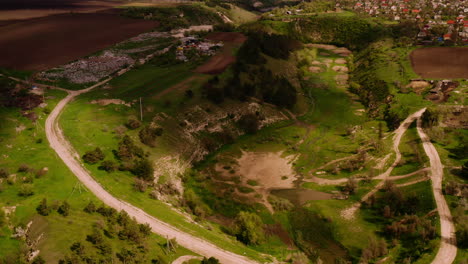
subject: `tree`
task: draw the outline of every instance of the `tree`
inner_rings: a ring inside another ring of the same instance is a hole
[[[264,240],[263,223],[260,217],[254,213],[242,211],[236,217],[234,223],[234,234],[236,235],[237,239],[246,244],[250,244],[254,245],[259,244]]]
[[[4,211],[5,210],[0,209],[0,228],[4,226],[6,224],[7,218],[6,220],[6,215]]]
[[[84,209],[85,212],[90,213],[94,213],[96,211],[96,207],[94,203],[91,200],[86,207]]]
[[[390,207],[387,205],[386,205],[383,210],[383,215],[385,218],[389,218],[393,215],[392,214]]]
[[[47,199],[45,198],[43,198],[41,202],[37,208],[36,207],[36,211],[41,215],[46,216],[51,212],[51,208],[47,205]]]
[[[132,173],[138,177],[144,180],[148,181],[152,181],[154,178],[154,169],[151,163],[148,159],[140,159],[135,162],[133,167],[131,170]]]
[[[70,207],[70,206],[67,201],[63,201],[63,202],[59,207],[57,211],[60,214],[64,216],[68,216],[69,215]]]
[[[357,183],[356,179],[353,178],[355,177],[350,177],[352,178],[349,178],[345,186],[343,187],[343,191],[348,193],[350,194],[354,194],[356,189],[357,189]]]
[[[156,143],[156,138],[162,135],[163,131],[164,130],[160,127],[146,126],[144,128],[139,131],[139,136],[140,140],[142,143],[151,147],[155,147]]]

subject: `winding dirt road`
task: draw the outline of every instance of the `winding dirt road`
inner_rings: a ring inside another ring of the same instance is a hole
[[[137,207],[118,199],[105,190],[90,174],[83,166],[79,160],[79,156],[77,153],[66,139],[58,124],[58,118],[65,106],[77,96],[109,81],[110,78],[88,88],[77,91],[68,91],[68,96],[61,100],[53,110],[48,117],[45,124],[45,131],[50,145],[67,166],[85,186],[105,204],[118,210],[123,210],[136,219],[140,223],[148,223],[151,227],[153,232],[158,234],[164,237],[173,238],[182,246],[194,252],[207,257],[214,257],[218,259],[224,264],[236,264],[257,263],[245,257],[222,249],[206,241],[179,230],[172,226],[153,217]]]
[[[409,116],[400,126],[395,132],[393,147],[396,154],[396,159],[386,172],[376,177],[382,180],[374,189],[363,197],[361,201],[342,211],[342,215],[345,219],[349,219],[353,218],[354,214],[359,208],[363,201],[365,201],[382,187],[386,180],[393,178],[389,176],[394,167],[398,164],[401,158],[401,154],[398,148],[402,137],[404,133],[408,128],[411,123],[417,120],[417,131],[422,141],[424,150],[430,161],[430,166],[429,170],[432,183],[433,194],[436,202],[438,213],[440,217],[441,235],[441,241],[439,249],[436,256],[431,264],[449,264],[453,263],[457,253],[455,230],[450,210],[442,192],[443,166],[437,151],[432,143],[421,127],[421,116],[426,111],[426,107]],[[428,169],[423,169],[414,173],[425,171]]]
[[[455,229],[450,210],[442,192],[443,166],[437,151],[433,144],[431,143],[429,138],[423,130],[421,125],[422,123],[421,118],[418,118],[417,123],[417,130],[423,144],[423,147],[430,161],[430,176],[432,183],[433,194],[436,202],[438,212],[440,217],[441,233],[441,244],[436,256],[432,263],[433,264],[451,264],[455,259],[457,252]]]
[[[400,141],[403,135],[407,130],[411,124],[417,119],[421,117],[425,110],[424,108],[408,116],[400,125],[394,132],[395,134],[393,138],[393,149],[396,155],[396,157],[392,165],[383,173],[377,176],[378,179],[382,179],[382,181],[377,184],[371,191],[362,197],[360,201],[354,204],[350,207],[346,209],[341,212],[342,217],[348,220],[354,218],[355,212],[361,207],[362,203],[366,201],[380,189],[384,186],[385,182],[389,177],[394,168],[398,165],[401,159],[401,154],[399,150]]]

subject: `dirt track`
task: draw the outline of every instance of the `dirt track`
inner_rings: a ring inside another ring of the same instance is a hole
[[[232,55],[232,49],[241,45],[247,40],[246,36],[240,33],[234,32],[218,32],[209,34],[206,38],[212,41],[220,41],[224,43],[224,46],[219,54],[216,55],[211,58],[205,63],[196,68],[194,71],[198,73],[211,74],[218,74],[223,72],[228,67],[236,61],[236,57]]]
[[[417,131],[423,143],[423,147],[430,161],[431,175],[433,194],[435,199],[440,219],[441,231],[441,244],[436,256],[432,263],[433,264],[451,264],[455,259],[457,252],[455,229],[450,210],[442,192],[443,166],[437,151],[433,144],[430,141],[429,137],[426,135],[421,126],[422,120],[419,118],[417,122]]]
[[[123,18],[113,11],[111,12],[68,14],[54,15],[41,18],[26,20],[0,27],[0,67],[10,68],[20,70],[43,70],[55,67],[104,49],[111,45],[152,29],[157,26],[158,22],[145,20],[138,20]]]
[[[410,55],[411,63],[414,70],[417,74],[425,78],[436,78],[440,79],[457,78],[468,78],[468,48],[464,47],[436,47],[432,48],[422,48],[414,50]]]
[[[105,204],[118,210],[125,210],[131,217],[135,217],[139,223],[147,223],[151,226],[152,231],[164,237],[175,238],[178,243],[190,250],[204,256],[210,257],[212,256],[218,259],[224,264],[230,264],[257,263],[247,258],[224,250],[206,241],[179,230],[166,223],[159,220],[140,209],[113,196],[102,187],[90,174],[79,161],[79,156],[66,139],[58,124],[58,118],[61,112],[67,104],[77,96],[109,81],[110,78],[106,80],[86,89],[78,91],[69,91],[68,96],[61,100],[53,110],[48,117],[45,124],[46,135],[50,145],[67,166],[87,188]]]

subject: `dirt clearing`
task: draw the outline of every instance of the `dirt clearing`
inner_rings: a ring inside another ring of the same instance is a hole
[[[0,27],[0,66],[20,70],[44,70],[61,65],[106,48],[111,45],[152,29],[157,26],[157,22],[151,21],[130,19],[119,16],[116,11],[96,13],[68,14],[56,15],[23,21]]]
[[[199,73],[210,74],[218,74],[224,72],[236,59],[232,52],[233,49],[240,46],[246,41],[247,37],[241,33],[233,32],[218,32],[216,33],[212,33],[206,36],[206,39],[213,41],[217,41],[225,43],[223,47],[219,54],[215,55],[204,64],[195,69],[195,72]]]
[[[243,43],[247,40],[246,36],[240,33],[234,32],[218,32],[214,33],[211,33],[205,37],[208,38],[206,39],[213,41],[220,41],[228,43],[242,44]]]
[[[468,48],[456,47],[437,47],[433,48],[423,48],[414,50],[410,55],[412,66],[415,72],[419,75],[425,78],[434,78],[438,79],[451,78],[468,78]]]

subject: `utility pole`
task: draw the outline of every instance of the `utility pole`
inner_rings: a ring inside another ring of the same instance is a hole
[[[143,121],[142,110],[142,101],[140,96],[140,117],[141,121]]]

